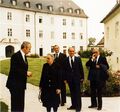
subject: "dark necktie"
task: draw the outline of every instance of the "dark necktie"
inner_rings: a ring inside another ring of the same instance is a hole
[[[74,64],[72,57],[71,58],[71,68],[73,68],[73,62]]]
[[[25,63],[27,63],[27,59],[26,55],[24,55]]]

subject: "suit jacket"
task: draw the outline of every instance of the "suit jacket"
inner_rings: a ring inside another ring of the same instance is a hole
[[[11,59],[10,68],[9,74],[6,86],[8,89],[26,89],[27,74],[28,67],[28,63],[24,61],[22,55],[20,51],[16,52],[16,53],[12,55]]]
[[[71,68],[69,61],[69,57],[67,57],[64,63],[64,70],[65,78],[67,81],[71,81],[74,80],[76,82],[80,82],[81,79],[84,79],[84,73],[82,64],[81,59],[80,57],[76,57],[75,55],[74,64],[73,62],[73,67]]]
[[[109,66],[105,57],[100,56],[97,63],[99,66],[100,64],[100,68],[96,68],[96,62],[92,61],[91,58],[87,61],[86,65],[89,69],[88,80],[106,80],[108,76],[107,73],[107,69],[109,69]]]
[[[58,66],[61,77],[62,82],[64,79],[64,75],[63,71],[64,61],[66,57],[66,55],[62,53],[59,53],[59,57],[57,59],[56,57],[54,61],[56,64]],[[55,57],[55,53],[54,56]]]

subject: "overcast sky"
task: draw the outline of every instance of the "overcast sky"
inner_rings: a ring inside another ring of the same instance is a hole
[[[116,0],[72,0],[76,3],[77,3],[78,6],[83,9],[89,18],[88,19],[88,37],[93,37],[97,38],[97,41],[99,41],[103,36],[102,32],[104,32],[104,25],[101,23],[100,22],[108,13],[113,8],[116,3]]]

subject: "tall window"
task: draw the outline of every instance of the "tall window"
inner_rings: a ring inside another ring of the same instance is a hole
[[[11,12],[7,12],[7,20],[12,20],[12,13]]]
[[[39,23],[42,23],[42,17],[39,17]]]
[[[39,31],[39,38],[43,38],[43,31]]]
[[[10,28],[8,28],[8,36],[12,36],[12,29]]]
[[[80,20],[79,19],[80,27],[83,27],[83,22],[84,21]]]
[[[51,24],[54,24],[54,17],[51,17]]]
[[[26,37],[30,37],[30,30],[28,28],[26,31]]]
[[[17,4],[17,1],[15,0],[11,0],[12,5],[16,6],[15,5]]]
[[[83,37],[83,33],[80,33],[80,38],[82,41]]]
[[[0,3],[3,3],[3,0],[0,0]]]
[[[115,37],[118,38],[119,36],[119,32],[120,28],[119,30],[120,25],[119,27],[119,22],[118,20],[115,24]]]
[[[109,27],[107,27],[106,32],[106,36],[108,40],[109,37]]]
[[[72,19],[71,24],[73,26],[75,26],[75,21],[76,20]]]
[[[66,39],[66,32],[63,32],[63,39]]]
[[[52,30],[51,35],[51,39],[54,39],[54,32]]]
[[[66,19],[63,19],[63,25],[66,25]]]
[[[72,35],[72,39],[75,39],[75,33],[70,34]]]
[[[55,52],[54,51],[54,46],[51,46],[51,53]]]
[[[83,51],[83,46],[80,46],[80,51]]]
[[[27,14],[26,17],[26,22],[30,22],[30,15]]]

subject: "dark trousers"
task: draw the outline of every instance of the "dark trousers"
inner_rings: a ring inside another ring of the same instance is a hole
[[[67,103],[66,102],[66,84],[63,82],[62,81],[61,88],[61,104]]]
[[[102,108],[102,94],[103,90],[102,92],[105,82],[104,84],[104,81],[99,81],[95,80],[97,81],[90,81],[91,97],[91,105],[95,106],[99,106],[97,107]]]
[[[10,89],[11,97],[11,112],[24,112],[24,102],[25,90],[23,89]]]
[[[81,95],[80,86],[80,82],[78,83],[75,81],[68,81],[68,85],[70,89],[71,99],[72,106],[75,107],[76,110],[79,111],[81,110],[81,105],[82,107],[81,100]]]

